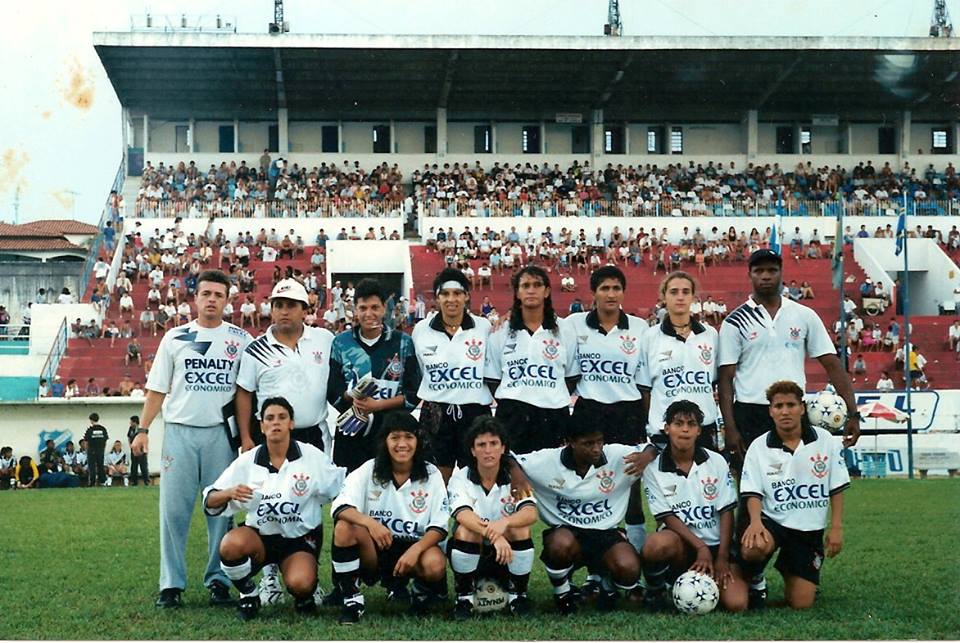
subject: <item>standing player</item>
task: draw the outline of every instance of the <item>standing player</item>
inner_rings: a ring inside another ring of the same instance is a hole
[[[239,615],[245,621],[256,615],[261,603],[253,577],[264,564],[280,564],[287,589],[295,598],[297,612],[310,613],[315,606],[313,593],[317,584],[317,557],[322,544],[323,505],[334,497],[342,485],[345,471],[333,465],[328,455],[310,444],[294,440],[295,410],[283,397],[271,397],[264,401],[260,412],[265,440],[264,444],[242,454],[202,493],[205,514],[230,516],[239,511],[246,511],[245,525],[228,531],[220,543],[221,567],[240,592]]]
[[[843,492],[850,485],[849,477],[841,451],[841,443],[825,430],[809,426],[806,422],[802,388],[792,381],[777,381],[766,390],[770,411],[775,428],[755,439],[746,453],[741,480],[741,494],[746,500],[749,522],[741,539],[741,555],[744,572],[759,575],[776,550],[781,550],[775,566],[784,577],[786,604],[795,609],[811,608],[815,598],[824,556],[833,557],[841,552],[843,541]],[[824,530],[829,523],[829,527],[824,544]]]
[[[470,285],[465,275],[459,270],[448,268],[438,274],[433,283],[440,311],[417,323],[411,335],[423,378],[417,395],[423,402],[420,419],[424,433],[430,438],[434,459],[447,482],[456,463],[463,467],[470,462],[470,455],[465,446],[464,438],[475,417],[489,415],[493,398],[483,379],[483,368],[491,327],[485,318],[472,315],[467,308]]]
[[[509,447],[507,436],[499,420],[491,417],[478,417],[464,436],[472,458],[467,466],[459,468],[449,481],[448,490],[451,512],[456,522],[453,538],[450,544],[450,560],[454,575],[457,598],[453,616],[459,620],[469,618],[473,610],[477,577],[494,577],[508,588],[510,613],[520,616],[529,614],[532,608],[527,589],[534,558],[534,550],[530,527],[537,519],[536,501],[531,497],[518,500],[513,496],[510,472],[504,457]]]
[[[490,344],[486,356],[484,375],[497,401],[497,415],[510,435],[514,453],[525,453],[559,445],[565,433],[565,427],[569,420],[569,398],[579,375],[579,366],[576,359],[576,335],[567,321],[557,317],[552,305],[550,283],[547,273],[539,266],[527,265],[511,278],[514,299],[508,322],[490,336]]]
[[[716,451],[717,406],[714,400],[714,385],[717,373],[717,355],[718,333],[712,326],[702,324],[691,317],[691,307],[697,291],[697,285],[692,276],[685,272],[677,271],[670,273],[660,284],[660,295],[667,312],[660,324],[651,328],[645,336],[641,351],[642,365],[640,379],[648,412],[647,433],[652,441],[662,448],[668,440],[663,433],[665,413],[670,404],[678,400],[691,400],[700,408],[704,416],[698,439],[698,446]]]
[[[241,451],[246,452],[254,447],[251,430],[254,393],[262,399],[283,396],[293,408],[296,417],[292,438],[323,450],[327,431],[328,404],[326,398],[331,348],[334,337],[330,331],[305,325],[304,321],[309,303],[305,287],[293,278],[279,281],[271,293],[270,300],[272,323],[263,335],[249,344],[241,357],[237,379],[236,414],[241,441]],[[270,604],[283,600],[284,595],[277,576],[277,565],[267,564],[260,585],[262,602]]]
[[[417,391],[420,385],[421,376],[412,340],[406,333],[384,328],[385,301],[379,285],[374,279],[362,279],[354,291],[355,309],[355,327],[336,336],[331,347],[330,372],[326,398],[341,414],[352,406],[358,417],[366,419],[366,424],[357,431],[344,432],[339,427],[334,437],[334,462],[351,472],[374,456],[377,436],[383,424],[382,420],[387,411],[398,409],[412,410],[418,403]],[[372,396],[355,399],[349,393],[366,376],[370,376],[378,388]]]
[[[437,468],[425,460],[418,421],[406,412],[395,411],[387,414],[378,435],[376,456],[348,475],[341,491],[331,508],[335,523],[333,549],[334,580],[343,601],[340,624],[357,624],[364,612],[364,598],[360,590],[361,578],[368,586],[381,581],[388,589],[388,596],[399,597],[409,575],[415,577],[410,613],[422,616],[437,595],[438,586],[445,586],[446,558],[438,545],[446,537],[449,518],[449,504],[442,476]]]
[[[720,602],[727,611],[740,612],[747,608],[747,587],[737,567],[730,564],[731,547],[734,541],[734,510],[737,504],[737,496],[729,466],[722,456],[697,444],[703,422],[703,413],[696,403],[686,400],[679,400],[670,404],[665,413],[667,445],[653,464],[645,469],[643,477],[646,494],[651,511],[661,527],[646,541],[642,554],[646,590],[645,603],[650,611],[665,611],[667,604],[664,588],[667,575],[675,578],[688,569],[713,576],[720,590]]]
[[[578,397],[573,410],[574,421],[592,422],[603,430],[605,443],[633,445],[646,441],[646,416],[641,398],[641,375],[643,338],[648,331],[646,322],[623,311],[626,283],[625,275],[618,267],[607,265],[593,272],[590,277],[590,287],[594,297],[594,306],[590,312],[572,314],[565,319],[573,328],[577,338],[577,357],[580,375],[576,388]],[[646,536],[639,479],[631,493],[625,520],[628,540],[640,553]],[[584,588],[586,594],[593,593],[599,579],[594,574]],[[647,457],[653,459],[655,452],[652,448]]]
[[[576,420],[566,423],[567,446],[540,450],[516,457],[534,490],[542,518],[549,527],[544,531],[541,557],[554,590],[554,600],[561,614],[576,612],[577,600],[568,578],[577,567],[585,566],[603,573],[602,589],[597,598],[598,610],[614,609],[618,595],[617,588],[629,591],[635,587],[640,573],[640,561],[636,551],[617,527],[626,514],[630,490],[639,473],[634,465],[641,460],[643,445],[633,446],[604,443],[603,433],[596,423],[581,416]]]
[[[844,430],[844,446],[849,447],[855,444],[859,436],[859,416],[849,376],[842,368],[829,335],[821,320],[814,311],[782,295],[782,258],[768,248],[753,252],[748,263],[753,292],[746,302],[729,314],[722,323],[719,335],[718,397],[724,424],[725,444],[737,461],[756,437],[774,428],[765,395],[767,388],[777,380],[791,380],[803,389],[805,382],[804,362],[806,357],[816,358],[827,373],[831,383],[847,405],[848,420]]]
[[[84,435],[84,440],[88,445],[89,479],[89,487],[106,484],[105,462],[106,443],[109,437],[106,428],[99,423],[99,414],[95,412],[89,415],[89,425]]]
[[[220,270],[208,270],[199,274],[196,297],[197,317],[193,321],[168,331],[161,341],[147,381],[147,395],[141,415],[142,422],[131,448],[136,456],[147,452],[149,427],[162,408],[165,421],[160,485],[160,595],[156,604],[163,609],[182,606],[181,594],[186,585],[186,543],[196,498],[201,489],[213,483],[235,457],[224,427],[223,409],[234,397],[240,355],[252,339],[247,332],[221,319],[230,286],[229,278]],[[208,559],[203,581],[210,591],[210,603],[216,605],[232,605],[226,577],[220,568],[219,545],[231,522],[229,518],[207,517]]]

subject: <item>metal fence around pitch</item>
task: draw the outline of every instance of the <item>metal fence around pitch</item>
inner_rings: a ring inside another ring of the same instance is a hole
[[[332,199],[316,201],[282,200],[255,201],[249,200],[191,201],[160,201],[141,199],[135,205],[135,215],[139,218],[228,218],[333,218],[337,217],[356,218],[398,218],[402,216],[402,203],[385,201],[337,200]]]

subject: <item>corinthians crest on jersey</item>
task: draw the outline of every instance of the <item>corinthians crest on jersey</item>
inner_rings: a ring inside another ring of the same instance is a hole
[[[457,332],[451,337],[447,333],[440,313],[432,313],[429,317],[417,323],[413,331],[412,336],[418,362],[423,375],[418,392],[419,397],[424,401],[454,404],[477,404],[488,405],[492,403],[493,398],[483,380],[483,368],[490,335],[490,322],[466,312]]]
[[[488,492],[484,490],[479,474],[473,466],[457,468],[448,482],[447,489],[451,513],[455,519],[459,512],[468,509],[474,512],[481,520],[494,521],[511,515],[528,505],[535,506],[536,502],[533,497],[516,500],[512,494],[510,477],[505,468],[501,468],[495,483]]]
[[[575,393],[586,399],[606,404],[639,400],[641,396],[638,386],[641,339],[647,331],[646,322],[621,311],[617,326],[608,333],[601,327],[596,311],[585,313],[576,313],[565,318],[574,327],[577,337],[577,359],[581,376]]]

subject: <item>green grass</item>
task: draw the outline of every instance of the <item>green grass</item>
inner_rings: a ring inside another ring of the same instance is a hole
[[[188,551],[190,585],[184,595],[186,605],[182,610],[162,611],[154,609],[158,571],[157,487],[0,492],[0,514],[4,524],[0,564],[0,639],[583,639],[606,640],[667,639],[954,639],[960,631],[960,480],[893,481],[857,481],[847,495],[844,552],[825,564],[821,597],[813,609],[800,614],[776,605],[782,598],[782,580],[772,568],[767,572],[773,606],[765,611],[736,616],[717,612],[697,619],[678,615],[650,616],[631,607],[603,616],[588,609],[573,618],[561,618],[551,611],[549,586],[540,561],[535,564],[530,593],[541,611],[522,622],[498,616],[461,624],[442,614],[415,620],[402,616],[395,607],[384,604],[382,588],[367,590],[367,615],[362,625],[346,629],[335,624],[335,611],[325,610],[313,618],[295,616],[290,604],[264,609],[256,622],[239,623],[232,609],[209,609],[201,582],[206,534],[200,514],[195,514]],[[329,525],[320,569],[323,585],[329,588]]]

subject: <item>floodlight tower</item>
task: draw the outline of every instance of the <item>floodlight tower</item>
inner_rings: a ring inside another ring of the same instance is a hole
[[[951,37],[953,30],[945,0],[935,0],[929,35],[932,37]]]
[[[284,21],[284,15],[283,0],[274,0],[274,21],[268,25],[268,29],[269,33],[274,35],[289,32],[289,24]]]
[[[618,0],[609,0],[608,5],[608,17],[607,22],[604,26],[604,35],[611,36],[620,36],[622,31],[622,24]]]

